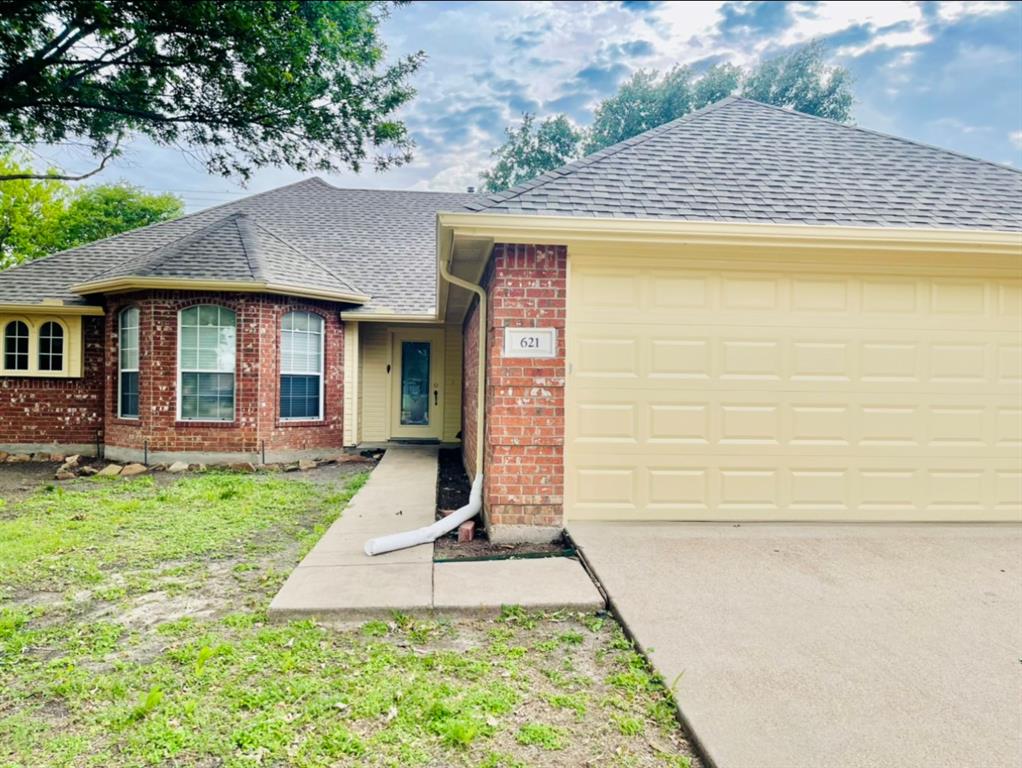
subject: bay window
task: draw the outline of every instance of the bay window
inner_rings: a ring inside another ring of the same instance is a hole
[[[139,308],[130,307],[121,311],[119,318],[118,336],[119,340],[118,350],[119,360],[118,393],[118,415],[123,418],[138,418],[139,414]]]
[[[281,330],[280,401],[280,419],[318,420],[323,418],[322,406],[324,321],[320,316],[311,312],[293,311],[283,316]]]
[[[179,371],[178,394],[178,416],[184,420],[213,421],[234,421],[235,406],[236,317],[234,311],[214,305],[198,305],[182,310],[179,315],[178,367]]]

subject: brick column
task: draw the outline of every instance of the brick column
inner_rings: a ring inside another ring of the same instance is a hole
[[[489,296],[484,510],[491,537],[497,541],[550,540],[561,531],[563,515],[563,477],[566,289],[567,255],[566,246],[506,244],[495,246],[486,283]],[[505,327],[552,327],[557,329],[557,354],[551,359],[503,358],[503,343]]]

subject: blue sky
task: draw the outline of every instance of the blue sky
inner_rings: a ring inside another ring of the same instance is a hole
[[[855,79],[855,124],[999,162],[1022,166],[1022,2],[883,2],[786,3],[632,2],[421,2],[396,9],[381,31],[392,57],[422,49],[429,58],[414,80],[419,95],[402,113],[418,145],[413,163],[384,173],[342,174],[325,177],[334,185],[463,191],[489,163],[489,152],[502,141],[504,127],[526,110],[542,115],[565,112],[580,124],[588,124],[593,107],[636,69],[725,61],[747,64],[815,39],[823,40],[834,62],[849,68]],[[192,211],[297,180],[304,176],[289,169],[258,170],[246,189],[235,181],[211,176],[181,152],[136,141],[100,178],[105,181],[124,179],[154,191],[176,191]],[[72,170],[89,167],[90,159],[41,150],[39,154]]]

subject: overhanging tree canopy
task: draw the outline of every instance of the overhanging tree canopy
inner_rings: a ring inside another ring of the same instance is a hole
[[[281,164],[301,170],[333,171],[345,166],[357,170],[369,159],[378,169],[408,161],[412,143],[394,112],[414,95],[407,78],[421,63],[421,52],[385,66],[377,25],[393,3],[370,1],[359,2],[168,0],[32,0],[4,2],[0,22],[0,144],[29,144],[86,140],[103,167],[127,135],[142,134],[158,143],[189,149],[215,174],[249,176],[254,168]]]

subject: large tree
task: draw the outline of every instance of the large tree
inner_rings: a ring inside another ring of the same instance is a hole
[[[582,136],[564,115],[546,119],[536,125],[533,114],[524,114],[521,126],[506,128],[507,142],[493,153],[497,160],[493,168],[482,173],[485,188],[491,190],[505,189],[537,176],[547,170],[563,165],[575,155]]]
[[[853,100],[850,76],[844,68],[827,65],[822,45],[812,43],[800,49],[763,61],[747,70],[728,64],[715,65],[699,74],[688,67],[675,67],[664,73],[641,69],[619,87],[617,93],[601,102],[595,109],[593,123],[588,129],[575,129],[565,115],[545,119],[540,125],[555,124],[565,126],[555,133],[529,132],[533,117],[526,115],[521,129],[507,128],[508,141],[492,153],[498,160],[493,169],[482,174],[485,189],[496,192],[523,182],[584,154],[595,152],[706,106],[727,96],[737,94],[768,103],[843,122],[850,121]],[[522,141],[522,131],[530,140]]]
[[[409,160],[412,143],[394,112],[414,95],[407,78],[421,62],[421,52],[386,66],[377,27],[393,2],[317,2],[309,0],[157,0],[3,0],[0,10],[0,145],[87,141],[102,168],[126,138],[140,134],[159,144],[183,147],[202,160],[210,172],[247,178],[256,167],[281,164],[301,170],[359,169],[368,158],[380,169]],[[63,174],[31,173],[19,176],[78,178]]]
[[[125,183],[73,187],[57,179],[18,179],[0,184],[0,269],[136,228],[178,217],[183,214],[183,204],[180,198],[170,194],[152,194]],[[23,175],[31,170],[22,158],[9,154],[0,156],[0,174]]]

